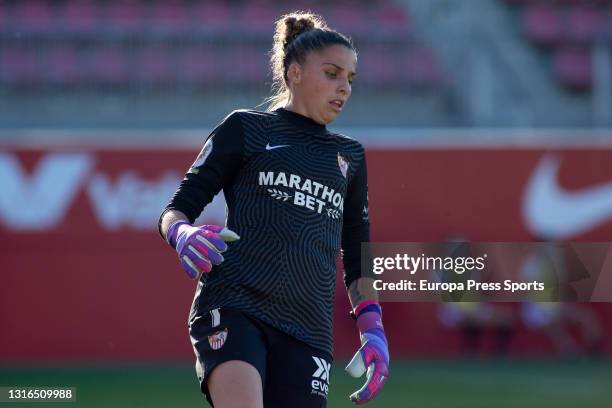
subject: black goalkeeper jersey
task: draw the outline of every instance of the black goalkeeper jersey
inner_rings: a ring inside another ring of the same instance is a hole
[[[227,226],[241,236],[240,240],[229,244],[222,265],[214,266],[210,274],[203,274],[198,284],[189,319],[218,307],[234,308],[263,321],[313,347],[332,353],[332,312],[334,300],[337,255],[342,248],[344,267],[344,279],[347,286],[360,275],[360,243],[369,241],[366,162],[363,146],[355,140],[329,131],[309,118],[281,108],[272,112],[245,110],[234,111],[219,124],[208,137],[201,152],[189,170],[167,208],[182,211],[192,222],[222,188],[227,202]]]

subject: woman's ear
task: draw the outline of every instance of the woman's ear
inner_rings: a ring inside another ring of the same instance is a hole
[[[302,74],[302,70],[300,65],[296,62],[292,62],[289,66],[287,72],[288,83],[291,84],[298,84],[301,82]]]

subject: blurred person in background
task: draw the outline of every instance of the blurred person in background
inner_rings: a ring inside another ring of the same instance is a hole
[[[542,240],[535,248],[531,254],[526,257],[521,267],[520,276],[525,281],[534,281],[543,282],[546,290],[533,293],[533,300],[521,304],[521,316],[524,323],[528,328],[544,333],[551,341],[557,353],[562,356],[570,357],[585,353],[593,357],[599,357],[602,351],[602,337],[600,323],[594,311],[586,306],[564,301],[564,295],[562,291],[568,281],[570,273],[566,259],[566,247],[561,243],[551,240]],[[580,338],[576,338],[572,332],[576,328],[580,333]]]
[[[462,294],[460,299],[449,299],[440,306],[438,313],[439,322],[446,328],[459,331],[461,337],[460,350],[465,357],[478,357],[483,344],[483,339],[488,332],[492,332],[494,337],[492,354],[497,357],[505,356],[515,331],[515,319],[510,311],[496,304],[487,301],[482,294],[471,290]],[[451,236],[444,245],[442,257],[472,257],[470,244],[461,236]],[[464,282],[468,279],[473,279],[482,282],[483,278],[476,269],[459,274],[453,271],[444,270],[437,273],[440,280],[447,282]]]
[[[218,407],[326,407],[332,356],[332,312],[335,288],[336,256],[341,248],[345,270],[344,278],[362,345],[347,367],[349,374],[359,377],[368,371],[365,385],[349,397],[357,404],[368,402],[381,390],[388,376],[389,353],[376,293],[361,267],[360,243],[369,241],[366,162],[364,147],[356,140],[330,131],[325,127],[339,115],[349,98],[356,68],[356,51],[350,39],[327,26],[319,15],[297,12],[282,17],[277,21],[271,57],[275,94],[268,99],[269,111],[237,110],[226,117],[213,131],[170,202],[160,217],[160,233],[178,253],[182,267],[192,279],[199,279],[189,319],[189,330],[196,357],[196,368],[202,391],[211,405]],[[204,208],[222,188],[227,201],[227,227],[209,225],[191,226]]]
[[[492,355],[496,357],[503,357],[507,354],[512,337],[515,331],[514,319],[510,311],[492,303],[481,301],[464,301],[460,302],[447,302],[442,305],[439,312],[439,319],[443,326],[449,329],[459,330],[461,337],[460,350],[465,357],[475,357],[479,356],[485,335],[489,331],[493,332],[494,340]]]

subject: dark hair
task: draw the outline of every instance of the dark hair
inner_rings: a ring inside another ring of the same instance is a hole
[[[328,27],[324,19],[320,16],[310,12],[297,11],[280,17],[276,22],[272,49],[270,53],[270,62],[273,80],[272,85],[272,95],[263,102],[268,104],[268,110],[274,110],[288,101],[289,91],[287,80],[287,72],[289,65],[293,62],[304,63],[306,56],[311,52],[321,50],[328,46],[335,45],[342,45],[356,52],[355,48],[350,38]]]

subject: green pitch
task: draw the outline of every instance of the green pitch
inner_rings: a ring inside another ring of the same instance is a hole
[[[392,361],[390,378],[383,393],[367,407],[462,408],[547,408],[608,408],[612,399],[612,362],[514,361],[478,362],[470,361]],[[198,391],[193,368],[189,365],[124,365],[126,366],[75,368],[0,368],[0,386],[69,386],[77,388],[77,403],[0,403],[0,407],[115,407],[190,407],[207,406]],[[362,383],[351,378],[342,371],[342,365],[333,366],[328,407],[353,407],[346,397]]]

